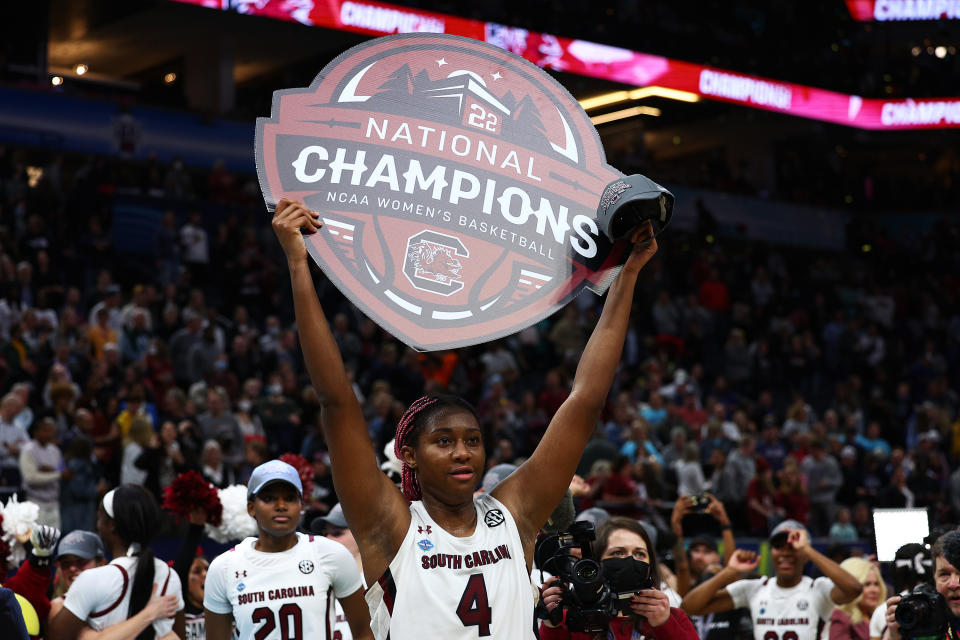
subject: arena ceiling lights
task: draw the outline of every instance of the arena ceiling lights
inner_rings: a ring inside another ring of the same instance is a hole
[[[498,24],[371,1],[333,0],[315,4],[308,9],[284,0],[261,0],[255,3],[237,3],[235,11],[309,25],[375,36],[397,33],[422,32],[448,33],[485,41],[517,54],[544,68],[599,78],[644,88],[653,86],[719,101],[867,130],[894,130],[960,128],[960,98],[906,99],[870,99],[718,69],[582,40],[576,40]],[[871,4],[875,15],[879,6],[931,7],[947,17],[960,15],[960,0],[848,0],[853,5]],[[212,0],[172,0],[181,3],[225,9],[230,3]]]

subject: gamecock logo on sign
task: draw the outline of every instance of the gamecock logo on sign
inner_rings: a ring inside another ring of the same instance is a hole
[[[480,343],[513,333],[547,317],[585,289],[603,293],[625,256],[622,244],[611,245],[596,223],[597,204],[605,186],[622,175],[606,163],[598,135],[576,100],[543,70],[521,58],[484,42],[440,34],[405,34],[371,40],[344,53],[324,68],[309,88],[275,91],[271,117],[257,119],[256,154],[260,183],[269,209],[282,197],[296,199],[321,212],[323,229],[306,239],[309,251],[328,277],[365,313],[404,342],[420,350],[444,349]]]
[[[460,258],[469,258],[469,253],[459,238],[430,231],[424,231],[408,239],[404,273],[415,288],[447,296],[454,294],[463,288],[463,265]]]

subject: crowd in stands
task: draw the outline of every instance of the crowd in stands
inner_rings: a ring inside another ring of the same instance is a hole
[[[158,496],[180,471],[197,468],[218,488],[245,481],[255,465],[285,452],[300,453],[313,463],[317,482],[310,506],[322,513],[336,502],[319,425],[318,401],[305,373],[275,240],[246,180],[219,167],[200,178],[176,165],[120,165],[94,157],[74,171],[60,171],[62,157],[50,158],[34,186],[23,149],[0,151],[0,468],[3,492],[18,492],[41,505],[46,523],[91,531],[99,497],[118,482],[141,483]],[[943,223],[923,246],[884,245],[870,254],[815,253],[727,240],[707,243],[701,235],[670,231],[640,281],[635,317],[605,415],[579,469],[590,488],[579,508],[594,505],[666,525],[675,496],[710,491],[726,504],[735,531],[763,536],[783,518],[806,523],[814,535],[846,540],[872,538],[871,506],[928,506],[936,522],[960,516],[960,426],[956,380],[960,379],[960,319],[954,227]],[[486,428],[490,466],[527,457],[562,400],[602,300],[586,293],[555,315],[507,339],[450,352],[415,353],[359,313],[321,276],[317,283],[379,452],[390,441],[403,408],[426,391],[449,389],[473,401]],[[130,177],[183,205],[219,201],[234,214],[215,225],[198,213],[164,216],[148,272],[126,268],[123,242],[111,232],[111,198]]]

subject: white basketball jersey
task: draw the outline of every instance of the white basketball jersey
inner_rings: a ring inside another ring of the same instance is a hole
[[[362,580],[352,556],[342,545],[324,538],[298,533],[298,542],[289,550],[277,553],[260,552],[253,547],[257,538],[247,538],[232,549],[218,556],[209,567],[205,587],[204,607],[212,612],[233,615],[239,640],[296,640],[308,638],[312,640],[332,640],[334,620],[334,599],[349,596],[362,587]]]
[[[82,572],[71,586],[64,599],[64,607],[95,630],[100,631],[118,623],[127,620],[132,588],[138,561],[136,557],[123,556],[113,560],[110,564]],[[154,582],[160,595],[178,595],[178,611],[184,608],[181,585],[178,575],[162,560],[154,558]],[[152,625],[158,638],[172,631],[173,618],[154,621]]]
[[[754,640],[817,640],[819,631],[829,620],[835,605],[829,596],[835,584],[825,576],[815,580],[805,575],[799,584],[790,588],[782,588],[778,586],[775,578],[764,578],[739,581],[727,586],[727,590],[733,600],[735,607],[749,607],[754,625]]]
[[[534,637],[534,597],[516,524],[508,509],[489,494],[481,494],[473,501],[478,516],[476,528],[472,536],[460,538],[452,535],[433,522],[420,500],[410,504],[411,524],[397,554],[382,577],[368,589],[366,597],[371,613],[371,624],[376,640],[418,640],[425,638],[456,640],[489,637],[499,640],[529,639]]]

